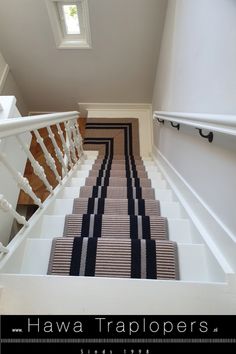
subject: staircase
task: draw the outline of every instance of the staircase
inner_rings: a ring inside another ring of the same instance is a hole
[[[222,291],[226,285],[222,271],[204,244],[195,241],[196,236],[190,221],[185,216],[184,211],[165,181],[154,162],[149,158],[143,160],[143,165],[150,180],[155,198],[151,202],[151,209],[154,214],[159,214],[159,208],[163,218],[167,218],[169,243],[176,243],[178,251],[178,271],[174,274],[173,279],[179,272],[179,280],[167,280],[162,276],[160,280],[138,279],[126,279],[128,273],[122,273],[120,266],[112,271],[108,268],[96,278],[88,277],[68,277],[66,273],[61,273],[51,267],[51,275],[47,275],[52,243],[55,238],[59,245],[66,249],[65,244],[74,240],[75,233],[65,237],[65,233],[74,231],[78,237],[78,231],[81,227],[78,220],[79,214],[85,211],[88,200],[84,196],[92,187],[84,185],[91,182],[89,175],[93,175],[97,152],[87,152],[85,158],[60,192],[55,196],[55,200],[47,209],[44,216],[35,224],[5,266],[2,271],[1,282],[6,288],[2,301],[2,312],[7,313],[58,313],[62,314],[129,313],[133,314],[152,313],[176,314],[183,311],[184,302],[185,313],[189,313],[189,308],[199,307],[200,301],[197,295],[205,284],[205,293],[214,294],[214,285]],[[127,212],[127,199],[106,199],[104,209],[107,213],[102,216],[113,222],[110,229],[115,235],[119,249],[123,243],[131,242],[126,233],[123,240],[114,230],[118,230],[117,225],[117,218],[125,218],[116,214],[115,221],[110,213],[119,212],[124,214],[125,202]],[[71,228],[67,221],[67,227],[65,232],[65,219],[77,218],[76,229]],[[115,264],[113,249],[105,255],[110,256],[109,260]],[[209,304],[202,302],[201,307],[205,311],[209,310]],[[101,243],[108,240],[105,229],[103,237],[99,239]],[[196,295],[197,305],[192,302]],[[123,187],[115,187],[122,191]],[[122,197],[120,192],[116,197]],[[135,297],[141,300],[133,301]],[[57,264],[54,258],[54,266]]]
[[[105,158],[98,157],[85,181],[85,186],[80,188],[80,198],[74,200],[73,209],[74,214],[66,215],[63,236],[53,240],[49,269],[49,275],[76,275],[106,277],[157,279],[177,279],[178,275],[177,252],[176,243],[168,240],[168,231],[167,220],[159,215],[160,211],[159,202],[154,202],[155,192],[151,185],[151,180],[147,178],[139,178],[139,172],[145,173],[145,168],[141,159],[128,156],[113,157],[109,156]],[[136,178],[126,177],[135,174]]]
[[[164,177],[157,163],[150,158],[133,157],[128,155],[121,156],[106,154],[102,156],[96,151],[86,151],[69,173],[67,178],[56,188],[52,197],[44,203],[44,209],[36,211],[28,228],[23,228],[11,243],[11,252],[1,260],[0,293],[0,309],[2,314],[167,314],[231,314],[236,302],[232,295],[234,291],[227,269],[215,257],[210,248],[206,245]]]

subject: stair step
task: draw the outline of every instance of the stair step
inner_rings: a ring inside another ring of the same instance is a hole
[[[95,158],[93,159],[94,158],[91,158],[84,160],[83,164],[86,165],[93,165],[95,163],[96,159]]]
[[[179,265],[180,275],[180,279],[187,281],[210,281],[206,256],[205,247],[203,244],[197,244],[193,245],[189,244],[178,244]]]
[[[63,237],[65,218],[65,216],[61,215],[45,215],[43,218],[41,223],[35,231],[32,237],[42,239],[46,239],[58,237]],[[169,239],[178,243],[192,243],[191,233],[191,229],[188,219],[168,219],[169,231]]]
[[[66,199],[56,199],[54,202],[47,211],[47,214],[54,215],[62,215],[71,214],[72,212],[74,200],[73,198],[68,198]],[[175,218],[175,219],[183,217],[182,208],[178,202],[165,202],[161,201],[160,204],[161,212],[161,216],[163,216],[169,218]]]
[[[160,203],[161,215],[168,218],[182,218],[183,216],[183,210],[179,202],[169,202],[161,201]]]
[[[209,281],[206,258],[205,249],[204,245],[200,245],[178,244],[179,264],[180,280],[185,281],[194,281],[205,282]],[[51,239],[28,239],[26,243],[24,255],[20,273],[23,274],[31,274],[46,275],[47,272],[52,241]]]
[[[76,172],[74,176],[74,178],[87,178],[89,175],[89,171],[87,170],[80,170]]]
[[[79,166],[78,169],[78,174],[79,172],[80,171],[90,171],[91,167],[92,169],[92,164],[83,164]]]
[[[26,242],[24,254],[20,272],[20,274],[38,274],[38,275],[42,274],[43,275],[47,274],[48,266],[50,255],[52,243],[52,239],[46,239],[42,240],[34,239],[28,239]]]
[[[78,214],[71,214],[66,216],[65,221],[65,226],[63,236],[72,237],[81,237],[109,238],[114,240],[135,238],[145,238],[149,234],[153,240],[168,240],[168,232],[167,219],[159,216],[145,216],[113,215],[106,214],[102,215],[96,215],[88,214],[84,215]]]
[[[178,243],[192,243],[191,234],[191,225],[188,219],[173,219],[169,218],[168,220],[169,238],[169,239]]]
[[[109,186],[120,187],[127,187],[127,183],[129,182],[133,187],[137,186],[137,182],[139,183],[138,188],[140,184],[140,188],[141,187],[151,188],[151,180],[147,178],[139,178],[138,182],[137,180],[133,178],[128,180],[126,177],[111,177],[107,180],[108,179],[104,179],[95,177],[88,177],[87,179],[86,177],[85,184],[87,186],[96,186],[97,184],[97,180],[99,183],[99,185],[101,185],[105,183],[108,183]]]
[[[175,199],[174,198],[172,190],[168,189],[155,188],[153,187],[155,190],[155,199],[159,200],[160,202],[164,201],[167,202],[171,202]]]
[[[69,187],[78,187],[78,188],[85,185],[85,182],[86,178],[85,178],[81,176],[82,177],[75,177],[71,178],[70,183],[66,186]]]
[[[87,158],[97,158],[98,155],[98,151],[94,150],[84,150],[84,157]]]
[[[79,196],[80,191],[80,187],[65,187],[61,195],[62,200],[63,199],[72,198],[78,198]]]
[[[115,315],[180,315],[197,315],[201,314],[208,315],[232,315],[236,314],[236,301],[227,283],[202,283],[196,282],[129,279],[116,279],[84,277],[68,277],[24,275],[14,275],[2,275],[1,280],[4,287],[2,294],[1,314],[16,315],[20,315],[24,314],[31,315],[35,314],[40,315],[56,314],[67,315],[81,314],[86,315]],[[137,296],[143,301],[133,301]]]
[[[47,214],[52,215],[62,215],[71,214],[72,212],[74,200],[73,198],[69,199],[69,198],[67,199],[56,199],[55,201],[50,207],[47,211]]]
[[[154,166],[156,167],[156,165],[154,161],[152,160],[144,160],[144,162],[143,162],[145,167],[148,167],[146,168]]]

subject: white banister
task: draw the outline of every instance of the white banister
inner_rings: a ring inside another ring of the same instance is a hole
[[[77,152],[79,157],[81,156],[81,146],[83,141],[81,135],[79,131],[77,120],[74,120],[74,125],[73,123],[74,129],[74,140],[75,138]]]
[[[50,138],[52,142],[54,148],[55,154],[58,160],[62,166],[63,170],[64,169],[66,175],[68,172],[68,170],[64,161],[63,155],[57,143],[53,132],[52,131],[51,127],[47,127],[47,130]]]
[[[49,183],[46,177],[46,175],[43,167],[37,162],[27,146],[26,145],[22,140],[20,136],[16,136],[16,140],[17,140],[24,151],[32,166],[34,172],[40,179],[43,182],[50,194],[53,194],[53,189],[51,185]]]
[[[7,120],[0,121],[0,138],[16,135],[30,131],[42,128],[62,122],[73,120],[78,118],[79,113],[75,111],[70,112],[62,113],[57,113],[27,117],[23,117],[19,119],[12,118]]]
[[[154,119],[160,119],[165,121],[173,122],[201,129],[206,129],[212,131],[230,135],[236,135],[236,115],[228,115],[194,113],[175,112],[161,111],[155,111],[153,115]]]
[[[19,172],[9,163],[7,158],[4,154],[0,153],[0,160],[7,169],[13,178],[16,182],[20,189],[21,189],[33,199],[36,205],[37,205],[41,208],[42,208],[42,204],[41,201],[36,195],[33,191],[31,187],[27,178],[23,177],[23,175]]]
[[[75,145],[72,137],[73,129],[71,123],[72,122],[67,122],[69,123],[65,123],[65,128],[67,135],[67,139],[68,137],[70,151],[74,165],[77,161],[76,153],[75,149]]]
[[[72,160],[71,159],[69,147],[67,146],[63,131],[62,130],[60,124],[57,124],[58,133],[61,139],[63,148],[63,151],[67,158],[69,163],[70,168],[74,167],[73,166]]]
[[[29,160],[34,172],[44,184],[51,195],[62,186],[66,184],[67,180],[73,172],[73,167],[77,164],[80,157],[83,153],[83,149],[81,143],[80,135],[78,136],[79,129],[75,124],[79,116],[79,112],[73,111],[72,112],[58,113],[18,118],[20,119],[12,118],[4,119],[0,121],[0,141],[5,138],[14,137],[18,143],[16,146],[12,145],[12,149],[16,148],[15,155],[17,159],[17,147],[20,146]],[[46,204],[42,203],[33,190],[28,179],[23,176],[22,171],[20,173],[11,161],[10,163],[8,156],[0,150],[0,161],[11,175],[21,189],[32,198],[35,204],[42,208],[49,202],[45,200]],[[48,180],[44,169],[36,159],[30,150],[27,139],[20,135],[26,133],[29,137],[33,132],[37,141],[43,152],[47,164],[53,172],[60,186],[55,187],[55,191]],[[0,194],[0,209],[10,214],[21,224],[27,226],[29,222],[14,209],[13,205]],[[57,158],[62,168],[62,178],[58,172],[56,163],[49,151],[45,141],[38,130],[42,128],[46,128],[51,143],[54,149]],[[53,127],[57,128],[56,134],[58,134],[62,145],[61,149],[55,134]],[[0,244],[0,253],[7,253],[7,249]],[[80,141],[80,154],[75,151]],[[65,130],[61,128],[65,125]],[[19,193],[18,188],[15,193]]]
[[[8,212],[16,219],[18,223],[23,225],[28,226],[28,222],[26,221],[25,217],[20,215],[20,214],[16,212],[10,203],[5,199],[3,195],[0,194],[0,209],[4,211],[4,212]]]
[[[9,253],[9,249],[4,246],[3,245],[0,241],[0,253],[6,254]]]
[[[53,172],[54,173],[59,184],[61,184],[61,177],[58,172],[56,166],[55,160],[54,159],[50,154],[47,149],[45,143],[44,145],[44,140],[39,133],[38,130],[35,130],[33,131],[36,137],[36,139],[42,150],[44,154],[46,162],[49,167]]]

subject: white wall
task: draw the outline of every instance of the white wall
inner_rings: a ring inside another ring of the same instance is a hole
[[[7,62],[5,60],[3,56],[0,51],[0,95],[5,96],[15,96],[17,99],[17,107],[22,116],[24,116],[28,115],[29,110],[27,106],[26,102],[19,87],[16,82]]]
[[[17,107],[22,117],[23,116],[27,116],[29,112],[29,110],[25,100],[20,89],[15,80],[13,76],[11,71],[9,71],[4,85],[2,90],[1,95],[5,96],[9,95],[10,96],[15,96],[17,99]]]
[[[14,137],[9,137],[0,141],[0,152],[7,156],[8,160],[15,169],[23,174],[25,167],[27,159],[25,153],[21,149],[19,145]],[[17,203],[20,190],[16,183],[13,179],[0,160],[0,192],[15,209],[17,204]],[[3,107],[3,110],[0,115],[0,120],[9,118],[19,118],[20,114],[15,105],[16,101],[14,97],[6,97],[0,96],[0,102]],[[3,212],[0,208],[0,240],[5,246],[8,243],[11,231],[13,219],[10,213]],[[26,144],[30,144],[31,137],[28,133],[21,135]]]
[[[112,102],[151,103],[156,65],[159,52],[167,0],[89,0],[89,5],[92,45],[92,50],[80,49],[75,50],[57,49],[50,22],[45,1],[41,0],[9,0],[0,2],[0,41],[3,54],[14,74],[15,78],[27,99],[31,111],[68,111],[77,109],[77,102]],[[15,25],[10,27],[9,22]]]
[[[1,53],[0,51],[0,95],[5,84],[6,79],[9,71],[9,67]]]
[[[159,110],[211,113],[230,113],[235,114],[236,110],[236,72],[235,68],[236,52],[236,0],[169,0],[166,20],[162,42],[153,101],[154,109]]]
[[[236,114],[236,72],[235,68],[236,58],[236,0],[169,0],[164,30],[153,98],[153,110],[192,112]],[[154,128],[154,135],[155,145],[172,165],[183,177],[227,227],[236,235],[235,201],[236,197],[236,138],[222,135],[216,134],[212,145],[200,137],[195,129],[181,127],[180,133],[167,124],[160,131],[157,124]]]

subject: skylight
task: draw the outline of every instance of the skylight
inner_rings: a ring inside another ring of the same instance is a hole
[[[66,5],[62,5],[63,15],[65,23],[66,33],[69,34],[79,34],[81,33],[80,28],[78,10],[78,8],[76,4],[70,4]]]
[[[52,26],[52,30],[55,38],[57,47],[60,49],[68,49],[91,48],[91,39],[89,21],[89,15],[88,0],[45,0],[47,7],[50,21]]]

